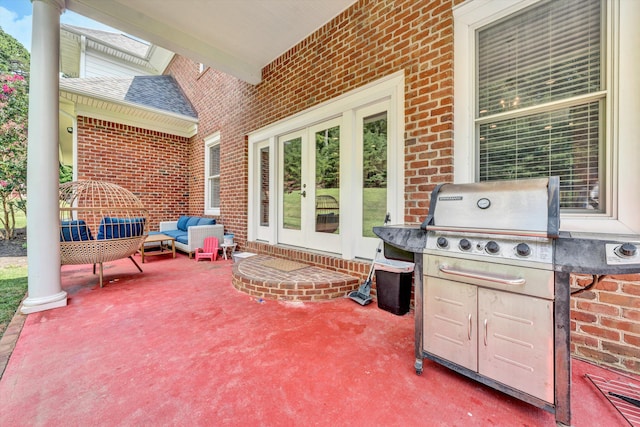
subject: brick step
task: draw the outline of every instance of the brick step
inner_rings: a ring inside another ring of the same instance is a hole
[[[257,255],[245,259],[233,265],[232,280],[233,286],[240,291],[256,297],[275,300],[304,301],[324,301],[332,299],[345,297],[348,293],[358,288],[360,282],[358,278],[336,271],[321,268],[303,263],[265,255]]]

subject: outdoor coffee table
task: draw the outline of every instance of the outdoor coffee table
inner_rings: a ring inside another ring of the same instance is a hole
[[[144,242],[141,246],[139,251],[141,255],[141,260],[143,264],[145,256],[152,256],[169,254],[171,253],[175,259],[175,238],[168,236],[164,234],[151,234],[153,235],[148,235]],[[159,241],[160,245],[160,251],[145,252],[145,243],[154,243]],[[171,249],[169,252],[169,243],[170,242]]]

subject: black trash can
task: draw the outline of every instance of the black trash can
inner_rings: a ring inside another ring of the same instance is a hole
[[[405,315],[409,310],[410,306],[411,290],[413,274],[413,263],[386,260],[376,261],[375,267],[377,296],[377,303],[379,308],[397,315]]]

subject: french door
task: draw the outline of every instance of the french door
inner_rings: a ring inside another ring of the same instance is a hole
[[[340,160],[341,118],[337,118],[278,137],[278,156],[279,160],[278,177],[278,239],[279,243],[303,247],[312,247],[323,251],[339,253],[341,249],[340,234]]]
[[[395,205],[394,194],[388,190],[390,169],[393,173],[393,162],[389,162],[389,156],[393,153],[389,148],[390,123],[388,119],[390,106],[388,101],[383,101],[358,109],[355,113],[355,170],[357,175],[352,179],[359,184],[354,188],[352,199],[353,205],[352,211],[354,218],[354,233],[355,255],[365,257],[375,255],[379,240],[373,232],[373,227],[383,225],[386,214],[390,211],[392,218],[396,213],[389,208]]]
[[[259,130],[249,135],[249,178],[248,241],[261,241],[273,245],[289,245],[312,251],[328,252],[347,260],[373,257],[379,241],[371,229],[383,223],[386,213],[390,214],[392,224],[403,223],[405,199],[404,160],[404,73],[397,74]]]

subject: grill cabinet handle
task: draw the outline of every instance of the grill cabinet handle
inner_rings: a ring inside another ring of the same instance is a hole
[[[459,276],[467,278],[483,280],[497,283],[505,285],[524,285],[526,282],[525,278],[515,277],[510,278],[506,277],[498,277],[485,274],[480,272],[460,270],[455,269],[451,268],[446,265],[440,265],[439,269],[442,273]]]
[[[487,346],[487,335],[488,323],[488,319],[485,318],[484,321],[484,345]]]
[[[471,336],[472,322],[472,318],[471,314],[468,314],[468,340],[471,340]]]

